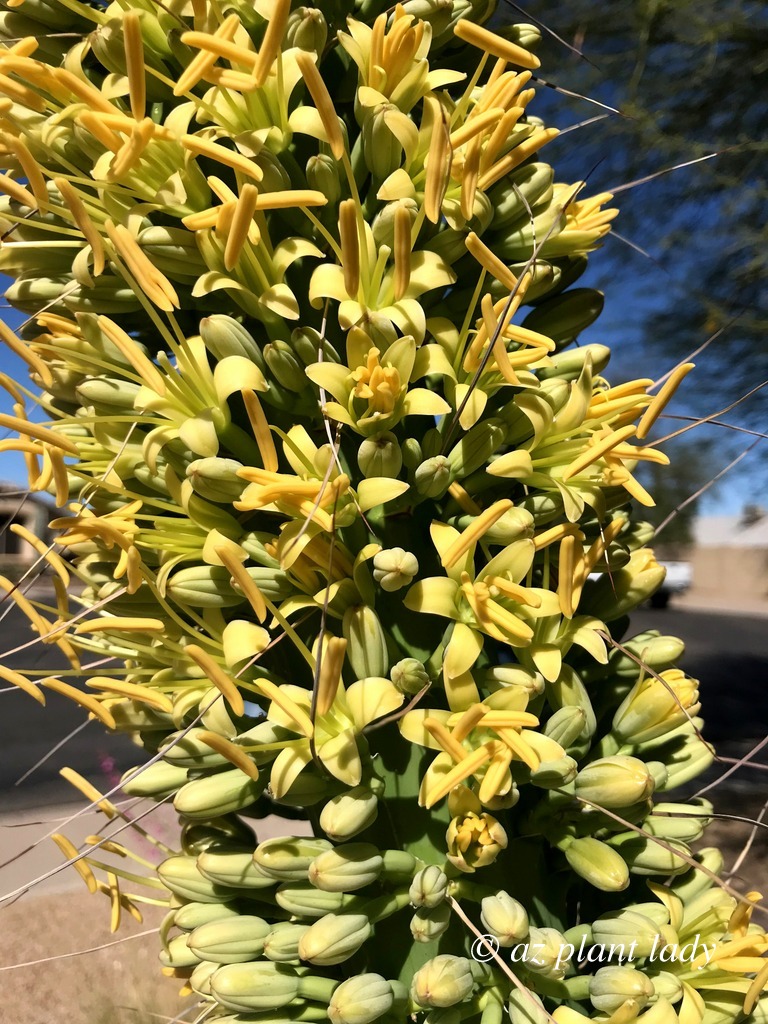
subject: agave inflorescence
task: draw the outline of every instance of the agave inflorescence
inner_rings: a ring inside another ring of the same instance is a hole
[[[0,579],[43,638],[59,646],[77,676],[83,652],[109,666],[79,689],[59,677],[40,684],[77,700],[108,728],[132,733],[155,759],[123,782],[126,793],[173,799],[182,823],[180,850],[161,864],[149,898],[124,891],[131,874],[115,869],[98,881],[91,855],[76,862],[87,883],[110,894],[114,924],[143,899],[168,902],[161,960],[221,1020],[370,1022],[426,1013],[429,1024],[547,1018],[718,1024],[750,1011],[764,1019],[766,933],[749,922],[756,893],[741,898],[717,885],[718,851],[689,852],[712,808],[654,801],[708,766],[713,751],[701,738],[697,684],[674,666],[681,642],[650,632],[623,641],[629,613],[662,583],[646,524],[630,519],[628,503],[653,504],[634,472],[638,462],[668,460],[644,438],[690,366],[680,366],[655,398],[647,378],[612,387],[602,375],[610,354],[602,345],[569,346],[600,312],[600,294],[573,286],[613,218],[607,193],[583,199],[583,184],[560,184],[538,154],[555,133],[529,113],[536,29],[484,29],[492,4],[474,0],[412,0],[387,9],[375,0],[292,7],[290,0],[115,3],[103,9],[71,0],[25,0],[1,16],[2,270],[15,278],[6,297],[31,318],[3,340],[27,362],[40,395],[8,380],[19,438],[0,445],[25,454],[32,488],[52,491],[70,513],[54,524],[72,565],[44,549],[56,587],[56,606],[30,600]],[[538,951],[506,968],[469,958],[472,935],[453,911],[457,909],[505,950],[527,943]],[[251,821],[275,807],[307,820],[314,835],[257,841]],[[636,943],[632,964],[576,968],[575,949]],[[698,935],[709,956],[654,961],[655,944],[687,943]],[[3,675],[43,701],[30,675],[4,669]],[[36,402],[46,422],[26,418]]]

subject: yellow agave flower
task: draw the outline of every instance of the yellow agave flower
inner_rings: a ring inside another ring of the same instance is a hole
[[[427,319],[417,297],[435,288],[443,288],[455,282],[455,274],[438,254],[427,250],[412,252],[410,218],[393,243],[394,248],[384,245],[377,247],[371,226],[366,222],[357,203],[350,199],[341,202],[339,220],[340,246],[334,245],[338,263],[324,263],[314,270],[310,281],[309,298],[314,308],[321,308],[328,298],[339,303],[338,314],[339,323],[344,331],[358,325],[372,335],[378,345],[382,347],[396,340],[396,328],[404,335],[411,335],[419,345],[424,339]]]
[[[527,587],[520,585],[532,565],[536,548],[533,540],[522,538],[507,545],[475,575],[474,556],[476,546],[482,536],[511,506],[511,502],[500,501],[491,506],[461,533],[446,524],[434,522],[431,527],[431,535],[447,573],[447,577],[433,577],[418,581],[410,588],[404,602],[407,608],[448,618],[455,623],[445,648],[443,659],[443,681],[449,705],[453,710],[463,710],[480,699],[472,674],[472,668],[483,648],[483,633],[520,652],[529,646],[536,636],[535,624],[540,617],[550,617],[559,611],[557,595],[545,589]]]
[[[433,90],[447,86],[463,79],[463,74],[443,68],[430,71],[427,58],[432,36],[431,26],[407,13],[401,4],[397,4],[390,20],[387,14],[379,14],[372,27],[349,17],[347,22],[349,33],[339,32],[338,37],[340,43],[358,67],[360,86],[357,93],[356,113],[362,124],[367,112],[381,103],[391,103],[406,114],[426,95]]]
[[[439,395],[424,388],[408,388],[409,382],[429,371],[416,366],[417,346],[412,336],[406,336],[398,339],[382,352],[373,343],[368,335],[360,328],[352,328],[347,335],[347,366],[326,362],[310,364],[306,370],[308,378],[335,398],[336,402],[326,402],[323,407],[328,416],[351,427],[364,436],[391,429],[404,417],[410,415],[438,416],[450,412],[450,407]]]
[[[459,712],[442,709],[420,709],[408,712],[399,723],[401,733],[408,741],[438,752],[425,773],[420,788],[419,801],[423,806],[431,807],[468,780],[474,779],[479,803],[488,806],[510,806],[518,799],[510,768],[513,761],[520,761],[535,771],[544,759],[553,760],[565,752],[551,740],[545,750],[539,742],[542,737],[532,729],[538,725],[538,717],[525,710],[528,696],[520,687],[502,687],[481,701],[475,701]]]
[[[267,715],[268,720],[296,734],[299,738],[277,743],[275,747],[280,749],[271,769],[270,786],[274,795],[279,799],[288,793],[302,771],[316,759],[322,769],[349,787],[358,786],[362,777],[361,747],[363,729],[372,722],[397,710],[405,699],[390,680],[383,678],[370,678],[356,681],[346,689],[340,679],[346,641],[328,635],[324,640],[324,652],[321,666],[316,713],[312,721],[312,693],[299,686],[288,684],[275,687],[260,680],[257,684],[271,700]]]

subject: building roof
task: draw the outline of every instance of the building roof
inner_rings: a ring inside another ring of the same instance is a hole
[[[768,549],[768,514],[746,525],[742,515],[731,516],[717,516],[701,517],[696,520],[694,526],[694,538],[696,546],[707,548],[715,547],[758,548]]]

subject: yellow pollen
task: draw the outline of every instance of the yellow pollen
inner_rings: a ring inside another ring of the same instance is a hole
[[[677,367],[670,376],[644,413],[637,428],[637,439],[644,439],[675,393],[680,384],[690,371],[694,369],[695,363],[684,363]]]
[[[523,48],[463,18],[454,27],[454,33],[457,37],[489,54],[507,62],[524,68],[534,70],[540,67],[540,62],[536,56]]]
[[[366,365],[357,367],[351,375],[356,382],[354,393],[355,397],[368,401],[370,409],[374,412],[385,413],[391,413],[400,394],[401,381],[397,369],[392,367],[382,367],[379,361],[379,350],[373,347],[368,353]]]
[[[296,61],[308,90],[317,109],[326,132],[331,151],[336,160],[340,160],[344,154],[345,150],[344,138],[339,124],[339,120],[330,94],[310,53],[301,49],[296,55]]]
[[[146,90],[144,60],[144,50],[141,29],[141,22],[137,11],[128,9],[123,15],[122,26],[131,111],[136,121],[142,120],[145,114],[146,102]]]
[[[115,225],[110,219],[105,222],[106,231],[117,253],[124,261],[130,272],[151,301],[161,309],[169,313],[179,306],[179,300],[176,292],[168,279],[157,269],[138,244],[129,230],[124,225]]]
[[[250,778],[255,781],[259,778],[259,770],[253,759],[246,754],[241,746],[231,742],[219,734],[205,730],[200,730],[196,737],[215,751],[223,756]]]
[[[257,395],[252,391],[241,391],[249,421],[261,455],[264,467],[268,471],[275,472],[278,467],[278,458],[269,424]]]
[[[575,535],[583,539],[583,535],[576,524],[564,523],[551,528],[533,537],[536,551],[541,550],[546,547],[561,540],[568,535]]]
[[[404,296],[410,283],[412,246],[411,239],[411,216],[407,206],[400,202],[396,207],[394,219],[394,246],[393,250],[395,271],[394,280],[394,295],[396,303]]]
[[[88,680],[86,684],[90,687],[97,688],[107,694],[113,693],[151,706],[164,713],[171,713],[174,706],[168,697],[154,689],[120,680],[103,677],[95,677]]]
[[[75,223],[82,233],[91,248],[93,255],[93,270],[94,276],[98,276],[103,272],[105,264],[104,248],[101,236],[92,221],[79,195],[73,186],[65,178],[58,177],[53,179],[56,187],[71,213]]]
[[[339,206],[339,227],[345,288],[350,298],[356,297],[358,292],[360,280],[360,258],[357,217],[357,205],[354,199],[348,199],[341,202]]]
[[[576,564],[576,539],[572,533],[562,538],[559,549],[558,578],[558,596],[560,609],[565,618],[572,618],[574,611],[574,579]]]
[[[231,271],[236,265],[243,247],[248,238],[256,208],[258,193],[256,185],[246,182],[241,189],[239,198],[236,202],[224,252],[224,262],[226,271]]]
[[[455,150],[464,145],[476,136],[495,126],[503,115],[505,111],[500,107],[493,107],[466,120],[462,126],[454,130],[450,136],[451,147]]]
[[[257,585],[251,578],[243,565],[228,548],[221,546],[214,549],[215,553],[226,568],[249,602],[259,622],[264,622],[267,615],[267,609],[265,600]]]
[[[435,719],[427,717],[424,721],[424,727],[453,759],[456,764],[460,763],[467,755],[467,751],[445,727],[442,723]]]
[[[173,91],[175,96],[180,96],[189,91],[213,68],[217,59],[217,53],[209,50],[201,50],[186,67],[177,82]],[[234,37],[240,24],[239,16],[233,13],[227,16],[215,32],[213,38],[230,42]]]
[[[196,136],[186,135],[180,140],[182,147],[197,156],[206,157],[242,173],[258,183],[263,179],[263,173],[258,164],[237,153],[209,140],[203,139]]]
[[[133,339],[118,325],[104,316],[100,316],[97,321],[98,327],[103,333],[130,363],[143,382],[153,391],[161,397],[166,393],[165,381],[159,370],[144,353]]]
[[[428,791],[425,803],[428,809],[444,797],[456,786],[472,775],[498,752],[500,745],[495,741],[490,741],[469,754],[458,763],[438,782]]]
[[[322,657],[318,682],[317,703],[317,714],[321,716],[325,715],[331,710],[341,681],[341,674],[347,646],[347,639],[332,636],[322,646]]]
[[[450,546],[443,556],[441,564],[445,568],[451,567],[477,543],[499,520],[507,511],[514,507],[514,503],[508,499],[503,499],[494,503],[477,517],[460,535]]]
[[[111,713],[92,695],[83,692],[76,687],[55,678],[48,678],[42,681],[41,685],[53,691],[69,698],[87,710],[105,726],[112,730],[116,729],[116,723]]]
[[[436,224],[440,221],[442,206],[450,175],[452,155],[447,119],[442,106],[434,96],[427,96],[424,101],[425,107],[431,114],[431,137],[426,166],[426,178],[424,200],[425,215],[429,221]]]
[[[266,29],[258,55],[258,59],[253,74],[257,87],[261,88],[266,81],[272,67],[279,54],[291,6],[291,0],[275,0],[271,16]]]
[[[587,448],[568,466],[563,475],[563,480],[566,481],[577,475],[600,459],[616,445],[635,435],[637,429],[633,426],[627,426],[609,433],[600,439],[595,439],[596,435],[591,436],[594,443],[589,444]]]
[[[258,55],[253,51],[232,42],[230,38],[224,36],[195,31],[188,31],[181,34],[181,42],[189,47],[213,54],[218,58],[224,58],[233,64],[237,63],[243,65],[252,71],[256,68],[258,61]],[[251,79],[254,86],[257,84]]]
[[[0,665],[0,679],[18,687],[44,706],[46,702],[44,694],[37,685],[15,670]]]
[[[505,597],[511,598],[513,600],[533,608],[537,608],[541,607],[542,601],[541,597],[530,590],[520,585],[507,580],[501,577],[495,576],[489,578],[488,581],[491,596],[495,598],[500,593]]]
[[[512,760],[512,751],[504,748],[491,759],[482,781],[478,794],[481,803],[487,803],[501,792],[502,788],[506,786],[509,768]]]
[[[31,422],[18,416],[0,413],[0,428],[5,428],[16,431],[29,437],[35,438],[73,455],[78,455],[78,447],[66,437],[36,423]]]
[[[511,291],[516,288],[518,280],[505,264],[491,250],[479,237],[473,230],[466,237],[466,248],[485,270]]]
[[[528,139],[522,142],[483,174],[480,179],[479,186],[483,191],[487,191],[497,182],[521,164],[559,134],[559,130],[551,128],[537,129]]]
[[[48,364],[33,351],[6,325],[4,321],[0,320],[0,339],[11,351],[25,362],[31,370],[38,374],[44,387],[50,388],[53,383],[53,377]]]
[[[186,646],[185,651],[204,673],[213,684],[222,694],[236,716],[242,716],[245,710],[243,697],[232,680],[207,652],[197,645],[191,644]]]

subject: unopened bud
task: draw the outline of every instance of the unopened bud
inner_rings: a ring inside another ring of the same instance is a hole
[[[415,555],[398,547],[380,551],[373,557],[373,577],[386,592],[395,592],[410,584],[419,571],[418,561]]]
[[[352,892],[376,881],[381,873],[384,861],[382,855],[374,845],[366,843],[350,843],[324,852],[314,859],[309,867],[308,880],[319,889],[330,892]]]
[[[436,865],[429,865],[416,873],[409,889],[410,903],[416,907],[433,908],[441,904],[445,899],[447,894],[448,878],[442,869]]]
[[[420,494],[428,498],[438,498],[444,494],[451,482],[452,473],[450,464],[445,456],[434,456],[421,463],[415,471],[415,485]]]
[[[450,1007],[465,1001],[472,991],[473,981],[470,961],[465,958],[442,953],[428,961],[414,975],[411,986],[411,997],[414,1003],[423,1007]]]
[[[573,870],[591,884],[602,891],[611,892],[621,891],[629,885],[629,872],[624,859],[612,848],[594,837],[582,837],[575,839],[564,848],[565,856]]]
[[[606,966],[598,970],[589,982],[589,994],[590,1000],[595,1009],[607,1014],[613,1014],[623,1006],[630,999],[639,1012],[655,994],[654,983],[640,971],[628,966]]]
[[[396,477],[400,471],[403,460],[400,445],[395,435],[388,431],[370,435],[362,441],[358,450],[358,464],[361,471],[366,478],[375,477]]]
[[[577,796],[589,801],[599,807],[616,808],[627,807],[649,797],[654,789],[653,778],[645,763],[637,758],[619,755],[598,759],[589,764],[578,773],[575,782],[575,792]]]
[[[299,881],[307,878],[308,870],[315,857],[332,848],[331,843],[324,839],[299,837],[276,837],[262,842],[252,855],[256,864],[263,872],[273,878],[283,881]]]
[[[395,664],[390,671],[390,678],[399,691],[406,694],[416,694],[426,686],[430,680],[429,676],[422,662],[414,658],[405,658]]]
[[[328,914],[310,926],[299,942],[299,954],[301,959],[319,966],[330,966],[344,962],[357,952],[372,933],[372,928],[367,916],[362,914]]]
[[[306,169],[307,182],[309,187],[324,194],[327,198],[329,207],[335,205],[341,196],[341,188],[337,162],[328,154],[318,154],[310,157],[307,162]]]
[[[320,815],[319,823],[324,833],[335,842],[340,842],[351,838],[371,825],[377,817],[378,801],[376,795],[369,787],[362,785],[343,792],[328,801]]]
[[[552,980],[563,980],[571,958],[563,952],[570,948],[562,933],[553,928],[537,928],[531,927],[529,933],[529,948],[536,953],[526,961],[526,967],[530,970]]]
[[[366,973],[343,981],[335,990],[328,1006],[327,1016],[333,1024],[371,1024],[389,1012],[394,1004],[394,996],[392,985],[380,975],[373,973]]]
[[[502,889],[494,895],[483,898],[481,905],[481,920],[487,931],[496,937],[503,948],[512,946],[527,935],[529,930],[529,923],[528,916],[523,905]]]
[[[295,9],[289,16],[282,45],[284,50],[296,47],[312,52],[320,56],[325,48],[328,30],[326,21],[322,13],[319,9],[301,6]]]
[[[446,931],[450,923],[451,915],[450,905],[444,903],[432,909],[424,907],[419,908],[411,919],[410,926],[411,934],[415,941],[422,943],[427,943],[436,939]]]
[[[639,958],[650,955],[661,935],[658,925],[649,916],[636,910],[610,911],[596,919],[592,926],[592,937],[595,944],[604,946],[606,948],[612,944],[624,946],[627,950],[635,943],[633,954]]]
[[[661,673],[660,678],[649,676],[639,681],[631,690],[615,713],[611,730],[622,742],[637,745],[665,734],[683,723],[697,712],[700,706],[697,680],[688,677],[680,669],[670,669]]]

